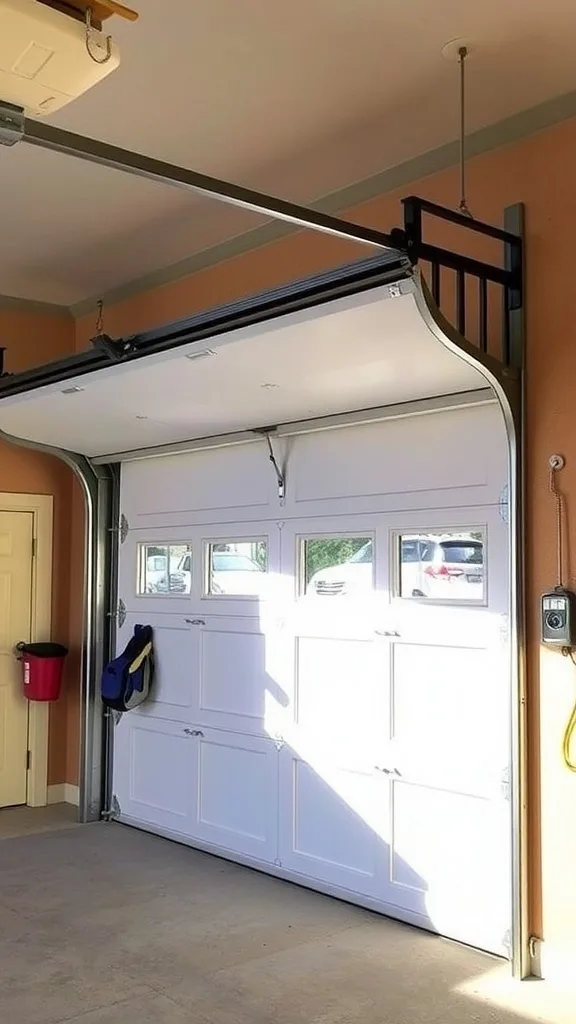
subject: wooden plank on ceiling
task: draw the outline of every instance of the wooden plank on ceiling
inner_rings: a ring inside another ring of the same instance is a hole
[[[83,21],[87,8],[91,8],[94,27],[116,14],[126,20],[135,21],[139,18],[138,12],[114,0],[39,0],[45,5],[72,15],[81,16]]]

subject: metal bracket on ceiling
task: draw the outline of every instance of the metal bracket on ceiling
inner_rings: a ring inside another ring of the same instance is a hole
[[[8,146],[12,146],[19,142],[23,139],[25,130],[25,116],[23,108],[5,102],[0,100],[0,145]]]
[[[254,428],[254,432],[265,437],[267,442],[269,453],[269,459],[274,468],[277,480],[278,490],[278,497],[282,503],[285,499],[285,473],[280,467],[278,463],[274,452],[270,435],[278,428],[275,427],[269,427],[265,428]]]

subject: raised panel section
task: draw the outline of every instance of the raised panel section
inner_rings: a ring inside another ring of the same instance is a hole
[[[322,743],[349,751],[365,748],[374,728],[374,713],[376,709],[376,687],[386,685],[382,675],[377,680],[377,661],[379,650],[374,641],[368,640],[300,636],[296,640],[296,688],[295,715],[298,728],[306,734],[322,735]]]
[[[213,628],[202,633],[200,707],[202,711],[217,712],[231,716],[240,716],[263,720],[265,712],[266,674],[266,639],[261,633],[245,633],[228,629]]]
[[[266,735],[274,734],[278,727],[278,710],[286,707],[289,701],[277,665],[279,651],[277,632],[273,629],[262,631],[257,618],[209,616],[199,631],[200,655],[200,678],[198,719],[201,724],[230,731]]]
[[[186,522],[218,522],[221,513],[229,521],[227,512],[267,507],[273,490],[273,481],[265,451],[260,444],[248,444],[125,464],[122,470],[123,510],[131,521],[141,527],[176,524],[183,517]]]
[[[198,816],[195,828],[196,836],[212,844],[271,863],[276,856],[277,818],[278,752],[271,741],[245,736],[235,736],[214,731],[200,739],[198,745]]]
[[[115,729],[114,740],[115,757],[114,770],[114,791],[120,804],[122,815],[185,835],[189,834],[196,791],[196,741],[187,734],[182,726],[167,722],[142,719],[130,713],[122,717]]]
[[[11,606],[12,574],[9,572],[0,572],[0,650],[4,651],[8,651],[10,647],[12,628]]]
[[[11,531],[2,531],[0,534],[0,557],[11,557],[13,553],[13,535]]]
[[[318,752],[308,751],[305,759],[286,746],[281,752],[280,815],[280,859],[283,866],[313,878],[368,896],[377,897],[382,858],[388,852],[382,838],[382,826],[385,820],[384,808],[376,799],[378,782],[371,772],[354,771],[333,762],[329,762]]]
[[[144,621],[152,626],[155,661],[154,679],[148,700],[129,714],[138,716],[168,719],[187,723],[192,721],[197,713],[199,688],[199,652],[200,640],[198,628],[190,625],[181,614],[147,616],[143,619],[131,614],[127,618],[118,638],[118,651],[122,650],[128,642],[136,623]]]
[[[506,801],[495,802],[439,788],[400,780],[393,783],[391,799],[391,834],[393,838],[390,862],[391,900],[410,910],[421,912],[423,905],[432,924],[440,933],[460,937],[474,935],[477,944],[497,949],[506,930],[509,913],[509,850],[505,844]]]
[[[480,734],[483,744],[491,732],[491,721],[494,716],[489,652],[479,648],[424,644],[395,643],[393,649],[392,711],[392,736],[401,742],[412,742],[434,737],[434,744],[455,746],[458,738],[465,737],[467,744]]]
[[[452,491],[459,495],[458,501],[482,504],[498,500],[498,494],[507,475],[504,428],[497,407],[482,406],[431,413],[348,428],[342,428],[300,436],[291,457],[290,472],[293,500],[300,506],[313,502],[344,502],[349,511],[353,511],[350,502],[364,506],[395,507],[394,496],[410,496],[411,507],[432,507],[439,503],[448,505],[455,495],[442,499],[441,492]],[[482,436],[482,444],[476,444],[473,439]],[[398,451],[404,452],[404,458],[398,459]],[[492,496],[485,496],[487,487]]]

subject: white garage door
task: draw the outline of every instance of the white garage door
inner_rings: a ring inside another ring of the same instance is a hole
[[[509,686],[508,611],[508,528],[500,500],[507,473],[505,434],[497,406],[486,405],[294,436],[278,443],[278,459],[286,468],[286,500],[279,502],[276,478],[264,442],[128,463],[122,469],[122,508],[131,529],[120,553],[120,595],[128,612],[118,640],[122,648],[136,622],[154,626],[158,668],[154,698],[139,710],[123,716],[115,729],[114,790],[122,820],[258,867],[494,952],[505,952],[510,919]]]

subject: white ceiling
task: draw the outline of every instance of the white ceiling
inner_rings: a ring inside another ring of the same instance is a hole
[[[571,0],[482,0],[482,4],[452,0],[354,0],[296,0],[283,7],[265,0],[215,0],[202,4],[182,0],[136,0],[141,17],[135,25],[115,18],[108,22],[122,49],[122,65],[116,73],[53,118],[54,124],[300,202],[311,201],[453,140],[457,133],[457,67],[440,56],[443,44],[456,37],[469,38],[473,50],[468,66],[469,130],[476,130],[576,88],[576,4]],[[177,262],[262,223],[256,216],[23,145],[0,152],[0,190],[4,198],[0,242],[0,290],[3,294],[70,305]]]
[[[65,382],[0,400],[0,429],[9,435],[96,457],[251,429],[486,388],[486,382],[480,372],[443,346],[426,326],[415,303],[413,282],[402,282],[403,296],[390,299],[387,287],[374,290],[168,352],[97,371]],[[187,359],[188,353],[207,350],[215,353],[199,359]]]

